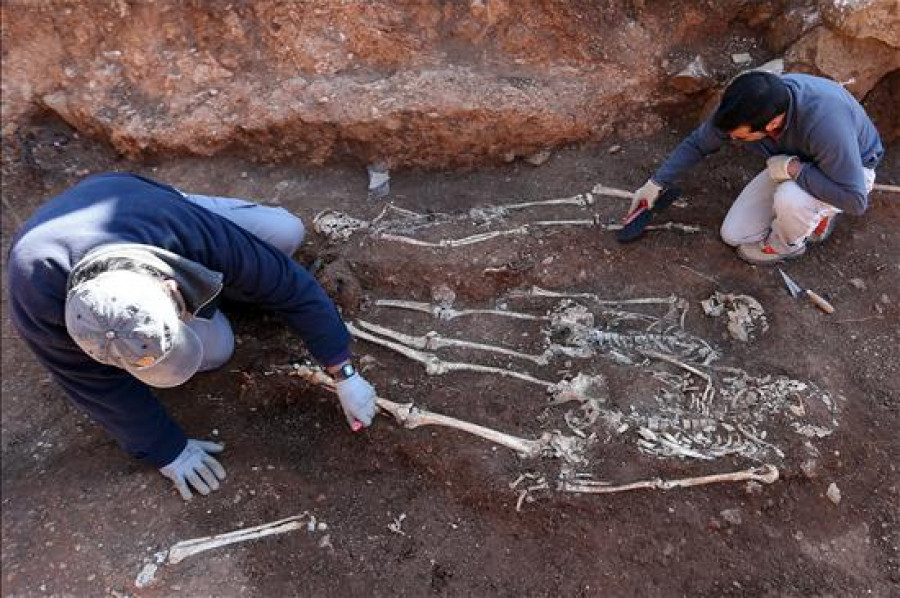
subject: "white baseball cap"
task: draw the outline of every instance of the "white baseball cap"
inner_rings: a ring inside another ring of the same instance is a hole
[[[149,274],[125,270],[114,270],[102,273],[75,286],[68,292],[65,307],[65,319],[68,332],[75,342],[90,356],[97,361],[126,370],[137,379],[153,387],[166,388],[183,384],[197,372],[203,359],[203,346],[198,336],[182,320],[175,302],[160,279]]]

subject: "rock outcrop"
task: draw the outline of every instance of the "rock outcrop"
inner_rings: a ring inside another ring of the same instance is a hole
[[[900,68],[900,3],[896,0],[819,0],[821,23],[795,43],[785,55],[786,67],[789,71],[800,71],[826,76],[841,82],[858,98],[862,99],[889,73]]]
[[[157,155],[209,155],[236,151],[259,159],[320,163],[343,158],[400,165],[452,166],[504,160],[575,141],[599,139],[613,132],[626,136],[649,133],[663,125],[661,114],[696,114],[713,92],[743,67],[729,60],[733,53],[747,53],[757,65],[773,57],[773,52],[758,42],[800,1],[780,0],[765,5],[748,0],[685,2],[674,12],[670,4],[614,0],[472,0],[468,2],[419,1],[414,3],[309,1],[302,4],[277,0],[176,2],[168,0],[124,0],[77,4],[46,0],[10,0],[2,4],[3,70],[3,135],[8,139],[35,116],[55,115],[83,133],[109,142],[118,152],[136,158]],[[866,28],[869,20],[843,16],[841,31],[867,30],[866,44],[889,44],[891,31]],[[802,62],[829,75],[830,63],[819,57],[820,42],[805,42],[816,50]],[[869,75],[855,74],[868,85]]]

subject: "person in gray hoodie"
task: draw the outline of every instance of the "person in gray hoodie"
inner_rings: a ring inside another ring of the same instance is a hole
[[[738,75],[727,87],[715,112],[682,141],[646,183],[635,192],[629,215],[642,204],[650,208],[665,189],[670,187],[703,158],[717,151],[729,140],[743,142],[766,159],[766,168],[748,184],[733,203],[721,227],[721,236],[724,242],[737,248],[737,255],[751,264],[774,264],[803,255],[808,244],[823,241],[832,233],[837,214],[863,215],[868,206],[868,195],[873,188],[876,168],[884,153],[882,142],[874,125],[858,101],[840,85],[830,80],[803,74],[777,75],[759,70]]]

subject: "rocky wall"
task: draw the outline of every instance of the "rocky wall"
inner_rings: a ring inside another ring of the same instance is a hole
[[[57,0],[8,0],[2,4],[3,76],[3,135],[7,143],[34,119],[54,114],[82,133],[104,140],[125,156],[243,154],[261,159],[319,163],[347,158],[400,165],[451,166],[512,159],[566,143],[600,139],[612,133],[631,137],[655,131],[673,114],[695,116],[720,86],[740,70],[765,62],[795,37],[821,29],[820,7],[796,0],[761,3],[745,0],[702,1],[678,3],[629,0],[472,0],[468,2],[327,0],[291,3],[278,0],[116,0],[88,2]],[[843,19],[841,35],[864,35],[867,19]],[[893,43],[879,35],[872,43]],[[822,62],[811,59],[811,71]]]

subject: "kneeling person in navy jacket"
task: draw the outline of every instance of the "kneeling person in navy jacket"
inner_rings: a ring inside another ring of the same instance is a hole
[[[204,495],[217,488],[226,471],[212,455],[223,450],[220,444],[187,438],[149,389],[182,385],[196,373],[222,367],[234,353],[234,336],[228,320],[216,306],[221,296],[251,302],[280,314],[337,382],[337,395],[350,426],[370,425],[375,413],[375,390],[352,366],[348,333],[337,309],[314,278],[290,257],[299,247],[305,232],[301,221],[281,208],[266,207],[245,200],[185,194],[172,187],[136,175],[111,173],[91,176],[43,205],[19,231],[10,250],[8,273],[10,316],[18,332],[74,403],[85,410],[132,455],[154,465],[171,480],[185,499],[191,498],[191,487]]]

